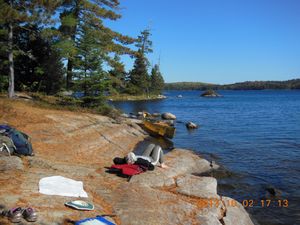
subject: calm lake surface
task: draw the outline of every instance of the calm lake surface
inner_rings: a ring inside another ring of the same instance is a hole
[[[300,224],[300,115],[300,91],[282,90],[265,90],[261,91],[218,91],[225,97],[219,98],[199,98],[201,91],[168,91],[164,93],[168,99],[152,101],[118,102],[114,102],[115,107],[127,113],[145,110],[151,113],[158,112],[171,112],[177,116],[176,135],[173,140],[175,147],[191,149],[201,154],[206,158],[214,161],[223,166],[227,171],[218,176],[218,190],[219,194],[228,196],[236,199],[240,202],[245,204],[247,210],[259,224],[267,225],[284,224],[288,225],[295,224]],[[200,125],[199,129],[189,132],[185,126],[184,121],[191,121]],[[268,193],[275,189],[276,197]],[[270,206],[266,207],[268,199],[271,199]],[[266,199],[264,208],[261,199]],[[183,98],[177,98],[180,94]],[[253,200],[253,208],[250,200]]]

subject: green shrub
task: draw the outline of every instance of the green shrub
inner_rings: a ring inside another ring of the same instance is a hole
[[[80,106],[82,103],[82,101],[77,99],[73,97],[67,96],[61,96],[63,97],[58,97],[56,101],[56,102],[58,105],[67,106]]]
[[[79,99],[83,102],[81,102],[81,106],[84,107],[94,108],[100,106],[98,105],[103,105],[105,102],[105,98],[102,96],[86,96]]]
[[[140,88],[134,85],[130,84],[125,88],[124,93],[131,95],[134,95],[141,94],[141,92]]]
[[[105,104],[99,105],[96,109],[95,107],[95,112],[102,115],[108,116],[112,118],[117,118],[120,114],[120,112],[111,106],[107,105],[109,104],[103,103]]]

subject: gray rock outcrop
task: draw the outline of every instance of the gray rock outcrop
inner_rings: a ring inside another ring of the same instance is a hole
[[[225,204],[226,208],[226,216],[223,217],[223,222],[224,220],[225,225],[234,225],[238,224],[249,225],[254,225],[249,215],[241,204],[233,199],[228,197],[223,197],[222,199]],[[233,201],[235,202],[235,204],[228,204]]]
[[[215,178],[211,177],[200,177],[192,175],[186,175],[176,179],[177,191],[177,192],[185,195],[203,198],[214,199],[218,199],[220,198],[218,194],[217,193],[217,181]]]
[[[24,166],[22,161],[21,158],[20,158],[16,156],[4,156],[0,157],[0,171],[3,172],[7,171],[22,170],[24,169]]]
[[[211,170],[210,164],[208,161],[197,156],[192,152],[187,150],[179,149],[175,149],[166,155],[166,163],[170,168],[167,169],[157,168],[153,171],[149,171],[146,173],[141,174],[137,176],[132,177],[130,182],[144,185],[152,187],[158,187],[174,185],[175,183],[174,177],[186,174],[196,173],[203,173]]]
[[[148,138],[139,126],[126,118],[124,123],[102,116],[91,114],[35,108],[17,104],[13,114],[5,115],[5,120],[18,128],[22,128],[32,139],[32,143],[36,153],[34,157],[0,157],[0,168],[1,172],[0,181],[0,203],[8,209],[16,206],[25,207],[29,205],[38,210],[38,220],[36,224],[48,225],[69,224],[65,222],[71,220],[76,221],[101,214],[109,214],[116,224],[153,224],[157,225],[174,224],[203,224],[212,225],[251,224],[250,218],[240,204],[236,208],[222,203],[225,197],[219,198],[216,189],[216,179],[209,177],[198,177],[190,174],[199,174],[209,171],[213,168],[208,161],[190,151],[182,149],[175,149],[165,155],[165,164],[170,167],[165,169],[158,167],[153,171],[134,176],[129,182],[125,179],[106,172],[106,168],[111,166],[113,158],[117,156],[122,157]],[[94,204],[96,210],[83,212],[66,207],[64,202],[76,199],[70,197],[42,195],[38,186],[40,178],[57,175],[83,182],[83,187],[89,196],[85,200]],[[202,203],[208,203],[210,197],[216,197],[214,201],[219,204],[210,205]],[[0,217],[0,224],[10,224],[6,217]],[[25,221],[21,222],[25,225],[30,225]]]

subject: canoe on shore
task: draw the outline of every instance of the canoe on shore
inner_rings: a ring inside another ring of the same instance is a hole
[[[143,125],[144,123],[144,127],[149,131],[149,133],[172,139],[175,133],[175,127],[173,127],[166,123],[161,121],[152,122],[147,120],[144,120]]]

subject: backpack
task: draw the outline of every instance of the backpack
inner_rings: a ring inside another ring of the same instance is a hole
[[[138,158],[134,164],[137,165],[141,166],[147,170],[153,171],[155,168],[155,167],[151,162],[147,160],[142,158]]]
[[[19,131],[15,129],[12,129],[7,132],[8,136],[12,139],[14,144],[16,148],[16,151],[14,151],[18,154],[25,155],[29,155],[29,156],[33,155],[33,152],[31,143],[30,143],[28,135]]]
[[[13,128],[7,125],[0,125],[0,130],[5,130],[6,131],[11,129]]]
[[[8,137],[2,134],[0,134],[0,154],[7,155],[11,155],[15,152],[16,148],[12,140]]]
[[[29,140],[29,136],[28,135],[9,126],[5,125],[0,125],[0,130],[5,130],[5,135],[9,137],[12,140],[15,147],[15,151],[14,152],[21,155],[27,155],[31,156],[33,155],[33,151],[32,146]]]

